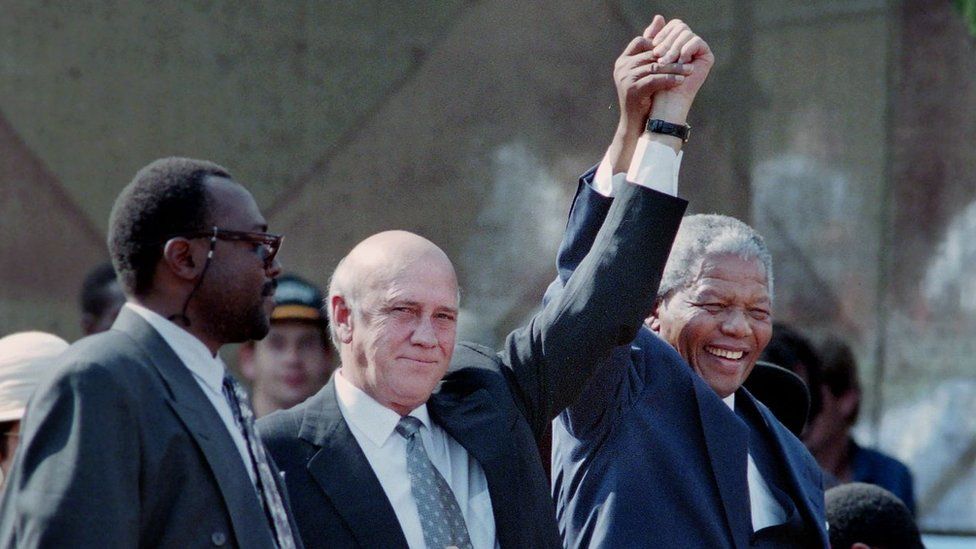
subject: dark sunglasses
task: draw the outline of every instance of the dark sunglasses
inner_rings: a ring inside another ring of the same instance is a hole
[[[210,251],[208,257],[212,257],[213,251],[217,240],[234,241],[241,241],[262,246],[259,253],[266,269],[271,267],[283,241],[284,236],[268,233],[239,231],[223,229],[214,226],[211,230],[179,235],[188,238],[210,238]]]

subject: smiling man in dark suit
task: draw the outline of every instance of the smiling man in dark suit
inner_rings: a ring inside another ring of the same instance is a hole
[[[560,527],[568,547],[726,548],[761,547],[823,547],[827,546],[821,473],[800,441],[742,386],[770,338],[773,282],[772,261],[761,236],[742,222],[722,215],[693,215],[683,220],[662,277],[654,308],[634,340],[620,348],[587,379],[580,398],[561,413],[553,425],[553,487]],[[672,195],[677,192],[678,151],[687,132],[668,133],[670,126],[684,127],[689,109],[715,59],[708,46],[679,20],[651,24],[664,25],[651,42],[651,55],[660,63],[691,63],[695,69],[682,84],[654,94],[643,117],[629,120],[622,116],[620,133],[628,135],[630,155],[607,155],[629,158],[627,163],[607,161],[582,179],[559,254],[559,276],[546,298],[560,300],[562,285],[578,276],[579,259],[590,254],[594,236],[617,199],[619,185],[643,184]],[[671,169],[646,169],[651,162],[670,165]],[[631,58],[639,58],[647,52],[633,51]],[[681,37],[669,45],[668,37]]]
[[[261,338],[268,332],[275,282],[281,266],[274,259],[282,238],[271,234],[252,196],[219,165],[185,158],[166,158],[144,167],[118,197],[109,222],[109,251],[128,301],[109,331],[80,340],[60,356],[57,374],[38,389],[26,413],[21,443],[0,511],[0,547],[75,547],[86,548],[226,546],[252,548],[293,548],[297,540],[277,474],[255,435],[249,408],[217,353],[223,344]]]
[[[590,250],[561,294],[525,325],[509,335],[501,352],[455,341],[459,300],[457,279],[451,261],[434,243],[408,232],[391,231],[372,236],[356,246],[335,269],[327,301],[333,335],[342,365],[322,391],[297,407],[262,418],[258,426],[270,451],[283,471],[301,534],[307,547],[369,547],[555,548],[563,546],[537,445],[552,418],[578,397],[582,382],[616,345],[630,341],[649,308],[685,201],[635,185],[623,186]],[[681,66],[635,66],[628,88],[636,97],[681,81],[683,76],[658,72],[687,73]]]

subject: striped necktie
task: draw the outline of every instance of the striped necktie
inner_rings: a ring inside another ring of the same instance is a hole
[[[229,404],[246,443],[252,466],[258,475],[255,484],[261,503],[280,549],[295,549],[295,544],[289,520],[263,445],[257,435],[254,423],[254,416],[243,388],[231,375],[225,374],[223,381],[223,392]]]

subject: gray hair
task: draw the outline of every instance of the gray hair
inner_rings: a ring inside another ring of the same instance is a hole
[[[690,286],[699,274],[701,264],[706,256],[716,254],[733,254],[745,259],[757,259],[762,263],[766,275],[768,292],[771,300],[773,296],[773,281],[772,258],[762,236],[746,224],[732,217],[715,214],[696,214],[684,218],[675,239],[658,291],[658,299],[665,299],[674,291]]]

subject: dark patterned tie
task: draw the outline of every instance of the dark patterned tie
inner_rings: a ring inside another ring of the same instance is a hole
[[[264,447],[257,435],[254,425],[254,415],[248,403],[248,399],[244,390],[232,376],[225,374],[223,381],[223,390],[246,443],[251,462],[257,474],[256,485],[260,501],[277,541],[278,546],[282,549],[292,549],[296,547],[286,511],[266,455]]]
[[[407,416],[400,419],[395,431],[406,439],[407,468],[411,484],[411,492],[418,508],[425,542],[428,549],[455,547],[459,549],[471,549],[472,547],[464,519],[457,501],[449,485],[430,460],[418,433],[422,422],[415,417]]]

